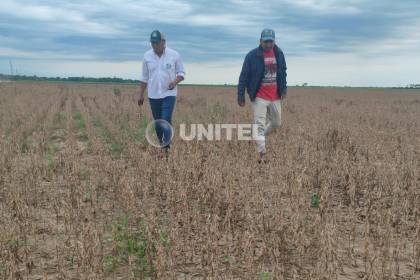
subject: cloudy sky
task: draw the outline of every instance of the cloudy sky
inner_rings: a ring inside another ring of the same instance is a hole
[[[99,0],[95,1],[33,0],[0,0],[0,73],[10,73],[9,59],[19,74],[46,76],[111,76],[139,79],[142,55],[150,46],[148,41],[151,30],[158,29],[166,33],[168,46],[178,51],[183,58],[187,73],[187,83],[199,83],[214,84],[229,83],[236,84],[243,58],[249,50],[257,46],[261,30],[267,27],[276,30],[276,42],[284,51],[288,67],[288,81],[290,85],[306,83],[314,85],[365,86],[394,86],[420,82],[420,1],[414,0],[264,0],[196,1],[176,0]]]

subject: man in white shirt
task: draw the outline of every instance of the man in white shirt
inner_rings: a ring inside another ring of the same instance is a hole
[[[142,106],[144,102],[144,93],[147,87],[148,96],[154,120],[164,120],[167,122],[160,121],[155,123],[156,134],[161,145],[167,152],[170,147],[170,143],[172,138],[172,131],[166,122],[170,124],[172,120],[172,115],[176,102],[177,88],[177,84],[184,80],[185,73],[182,61],[180,55],[175,51],[166,46],[166,40],[164,34],[157,30],[151,33],[150,41],[152,48],[144,54],[142,68],[142,76],[140,80],[140,86],[138,94],[138,105]]]

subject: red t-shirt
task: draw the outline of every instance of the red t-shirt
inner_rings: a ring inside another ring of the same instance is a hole
[[[261,86],[256,96],[265,100],[274,101],[280,99],[277,93],[277,64],[275,55],[274,50],[269,51],[264,51],[264,57],[265,69],[264,76],[262,80]]]

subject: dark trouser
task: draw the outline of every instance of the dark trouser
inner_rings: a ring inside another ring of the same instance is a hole
[[[172,114],[175,106],[176,98],[175,96],[168,96],[161,99],[149,99],[150,106],[152,111],[152,113],[154,120],[164,120],[171,124],[172,118]],[[170,148],[170,142],[172,137],[172,133],[171,129],[164,124],[157,122],[155,125],[156,134],[160,142],[163,146],[163,148]]]

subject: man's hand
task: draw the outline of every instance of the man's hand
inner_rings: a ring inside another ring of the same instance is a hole
[[[137,100],[138,106],[142,106],[144,102],[144,96],[147,85],[148,84],[144,82],[140,82],[140,86],[137,92]]]
[[[285,99],[287,95],[287,89],[286,89],[282,92],[281,97],[281,99]]]
[[[141,94],[138,100],[138,106],[142,106],[144,102],[144,96],[142,95]]]
[[[168,87],[169,90],[173,90],[177,84],[175,81],[174,81],[170,82],[170,83]]]

